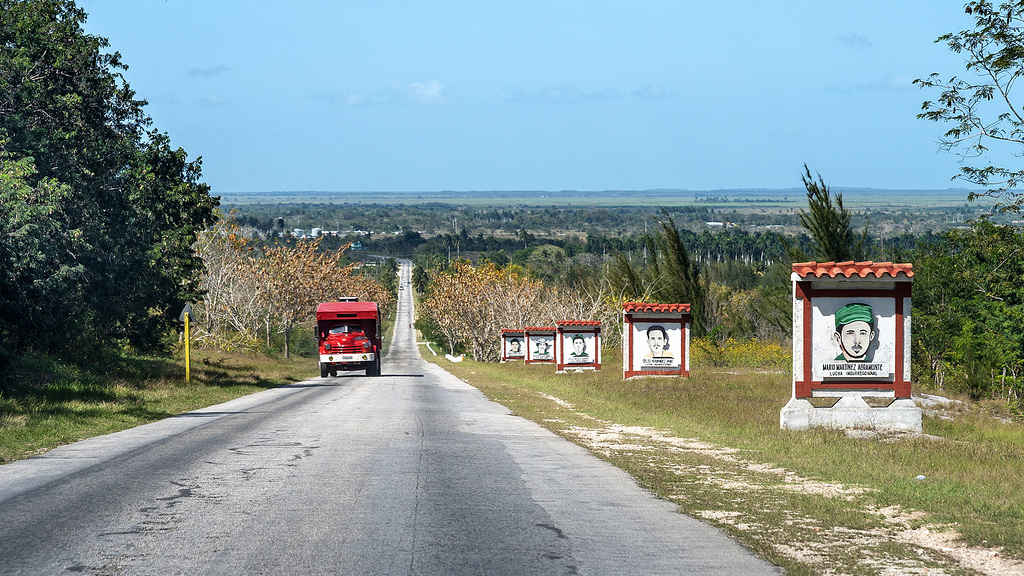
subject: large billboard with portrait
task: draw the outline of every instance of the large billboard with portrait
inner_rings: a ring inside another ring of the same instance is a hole
[[[524,333],[520,330],[503,330],[501,344],[502,348],[501,359],[502,362],[524,360],[526,353],[526,345]]]
[[[859,390],[858,394],[892,393],[897,398],[910,398],[912,264],[907,263],[875,262],[793,263],[793,398],[833,395],[842,391]]]
[[[911,431],[920,432],[922,428],[922,411],[911,399],[911,331],[913,265],[909,263],[877,262],[811,262],[792,263],[793,309],[793,396],[780,412],[780,426],[784,429],[801,430],[811,428],[867,428],[875,430]],[[816,398],[832,398],[825,405],[810,401]]]
[[[559,372],[585,370],[601,370],[601,321],[583,320],[557,321],[556,367]]]
[[[527,364],[536,363],[555,363],[555,335],[556,329],[553,327],[529,327],[524,329],[524,344],[525,361]]]

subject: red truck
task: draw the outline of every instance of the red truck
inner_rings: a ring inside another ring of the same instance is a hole
[[[321,377],[336,376],[338,371],[365,369],[366,376],[379,376],[381,372],[381,326],[378,305],[374,302],[359,301],[353,298],[344,298],[337,302],[322,303],[317,306],[316,315],[317,323],[316,330],[319,352],[319,362]]]

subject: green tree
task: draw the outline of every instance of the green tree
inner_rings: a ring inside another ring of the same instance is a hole
[[[387,258],[382,262],[380,281],[383,287],[390,292],[394,292],[397,290],[398,282],[398,273],[400,266],[395,258]]]
[[[1012,190],[1024,179],[1024,170],[985,165],[990,146],[996,145],[1019,157],[1024,140],[1024,115],[1020,106],[1015,104],[1012,95],[1015,82],[1024,72],[1024,0],[997,4],[987,1],[972,1],[964,5],[964,11],[975,19],[975,29],[941,35],[935,42],[945,42],[952,51],[965,56],[967,77],[952,76],[946,81],[936,72],[914,83],[923,88],[939,90],[939,98],[923,102],[919,118],[947,124],[949,128],[940,139],[941,149],[957,152],[965,161],[958,175],[952,177],[983,187],[985,191],[969,193],[970,201],[983,196],[993,199],[995,211],[1019,211],[1024,200],[1024,195]],[[970,165],[973,160],[982,160],[982,165]]]
[[[0,346],[0,367],[4,362],[4,355],[21,351],[34,343],[56,348],[67,341],[63,304],[69,299],[74,299],[80,292],[83,267],[74,258],[86,249],[83,230],[73,227],[66,215],[68,206],[75,200],[69,187],[51,179],[40,180],[34,185],[27,183],[34,180],[35,168],[28,159],[14,160],[4,151],[0,140],[0,340],[7,345]]]
[[[859,237],[853,231],[851,225],[852,215],[844,206],[841,191],[833,195],[819,172],[816,182],[806,164],[801,178],[807,192],[808,210],[799,209],[800,224],[810,232],[814,247],[814,257],[821,261],[830,261],[841,262],[853,260],[863,260],[867,235],[867,226]],[[790,250],[791,257],[799,257],[800,253],[796,250]]]
[[[189,162],[183,149],[173,149],[166,134],[152,133],[137,154],[124,181],[124,200],[127,205],[122,225],[110,233],[111,243],[116,245],[119,258],[103,263],[103,292],[107,297],[97,302],[96,312],[103,317],[120,317],[121,321],[107,328],[109,335],[126,339],[139,348],[150,350],[157,348],[162,334],[172,326],[185,302],[195,302],[202,297],[199,287],[204,261],[192,250],[198,233],[214,223],[217,200],[209,195],[209,186],[200,182],[201,165],[199,160]]]
[[[634,299],[663,303],[690,303],[694,332],[700,334],[702,327],[701,313],[704,296],[698,266],[691,258],[673,218],[665,209],[657,219],[661,229],[654,235],[644,236],[644,243],[647,255],[644,262],[635,265],[621,253],[616,255],[610,265],[609,276],[612,292],[619,298],[630,300]]]
[[[65,269],[77,269],[75,290],[68,290],[60,303],[59,326],[54,328],[68,347],[108,342],[113,338],[144,348],[157,348],[161,331],[173,324],[184,301],[195,299],[201,265],[189,248],[200,230],[212,223],[217,201],[202,182],[199,160],[189,162],[183,150],[171,148],[168,136],[151,129],[141,101],[122,78],[125,67],[118,52],[106,53],[108,40],[84,33],[81,27],[87,15],[70,0],[0,0],[0,139],[13,159],[32,159],[36,171],[23,174],[23,183],[30,188],[65,186],[74,201],[55,203],[53,216],[81,234],[75,251],[53,254]],[[43,339],[25,343],[47,348]]]
[[[424,266],[418,265],[413,267],[411,283],[412,281],[412,286],[418,293],[424,293],[429,285],[430,279],[430,275],[427,269]]]
[[[913,288],[914,318],[914,367],[919,379],[930,381],[937,387],[966,392],[978,398],[992,389],[994,373],[1004,371],[1012,377],[1024,376],[1024,288],[1020,281],[1024,274],[1024,237],[1011,228],[982,221],[974,224],[971,229],[950,231],[919,247],[915,255],[915,280]]]

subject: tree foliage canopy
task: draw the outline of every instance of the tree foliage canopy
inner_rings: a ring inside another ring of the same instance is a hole
[[[1024,295],[1020,280],[1024,272],[1024,237],[1013,227],[996,225],[984,217],[966,230],[955,230],[941,235],[916,250],[914,297],[915,314],[914,359],[917,374],[933,381],[937,387],[962,390],[977,398],[1008,385],[1020,408],[1019,390],[1024,362]],[[959,154],[964,162],[956,178],[984,187],[984,191],[970,193],[969,199],[989,197],[996,212],[1019,212],[1024,202],[1024,195],[1014,190],[1024,179],[1024,170],[987,164],[990,156],[1020,158],[1024,153],[1024,110],[1014,102],[1014,85],[1024,72],[1024,0],[995,4],[984,0],[965,3],[964,11],[975,19],[975,28],[940,36],[935,42],[945,42],[952,51],[965,57],[966,77],[953,76],[944,81],[937,73],[915,81],[920,87],[940,89],[938,99],[924,102],[918,118],[949,124],[940,141],[942,148]]]
[[[805,163],[804,172],[801,178],[806,190],[808,202],[808,210],[800,209],[799,218],[803,227],[807,229],[812,239],[815,253],[814,257],[823,262],[829,261],[840,262],[864,259],[864,249],[867,237],[867,228],[859,237],[854,233],[851,225],[852,215],[844,206],[841,191],[833,194],[821,175],[817,174],[817,182],[811,175],[810,170]]]
[[[1024,144],[1024,109],[1013,100],[1014,85],[1024,72],[1024,0],[997,4],[983,0],[965,3],[964,11],[975,19],[975,29],[941,35],[935,42],[945,42],[953,52],[965,55],[967,77],[952,76],[947,81],[937,73],[914,82],[921,87],[939,89],[938,99],[924,102],[918,118],[944,123],[950,126],[940,139],[942,149],[958,152],[965,162],[956,178],[983,187],[986,191],[970,193],[971,200],[981,196],[992,197],[996,211],[1019,211],[1024,201],[1024,195],[1012,191],[1024,178],[1024,170],[984,164],[991,145],[997,145],[1018,158],[1021,154],[1020,146]],[[981,165],[967,164],[974,160],[982,161]]]
[[[0,309],[4,350],[80,348],[117,343],[147,350],[157,349],[185,302],[197,300],[202,263],[191,249],[198,233],[213,222],[217,200],[201,180],[201,164],[170,144],[169,136],[150,128],[151,120],[121,74],[125,67],[118,52],[105,52],[108,40],[83,33],[84,12],[70,0],[0,0],[0,154],[2,158],[2,212],[7,233],[0,237],[0,254],[10,266],[0,278]]]
[[[620,253],[616,255],[610,271],[612,289],[617,291],[620,300],[666,303],[686,303],[691,305],[695,332],[701,333],[701,312],[703,300],[703,291],[700,280],[699,266],[693,260],[671,215],[664,209],[658,220],[661,229],[654,235],[645,235],[645,261],[636,266]]]
[[[285,357],[290,355],[290,334],[295,328],[314,324],[317,303],[335,301],[341,297],[351,297],[378,303],[382,316],[387,316],[393,308],[394,292],[358,272],[356,264],[346,262],[347,245],[337,250],[322,250],[319,241],[302,241],[291,245],[282,243],[260,249],[249,239],[240,234],[236,224],[230,217],[221,220],[215,227],[202,233],[195,247],[205,263],[206,272],[202,278],[203,297],[195,309],[197,342],[225,350],[258,351],[260,347],[260,331],[265,328],[268,346],[272,327],[284,336]]]
[[[500,335],[502,329],[532,326],[553,326],[558,320],[592,319],[602,321],[607,334],[614,343],[614,330],[609,329],[621,315],[621,306],[609,299],[604,289],[592,293],[554,287],[529,277],[515,264],[502,269],[487,261],[475,266],[466,261],[457,261],[447,268],[433,271],[417,326],[440,339],[454,355],[457,348],[466,350],[478,361],[496,361],[500,355]]]
[[[913,299],[914,309],[914,359],[918,376],[940,387],[965,392],[979,398],[987,391],[996,377],[1005,374],[1014,379],[1024,376],[1024,285],[1020,280],[1024,275],[1024,236],[1007,227],[980,222],[968,230],[955,230],[921,246],[917,253]]]

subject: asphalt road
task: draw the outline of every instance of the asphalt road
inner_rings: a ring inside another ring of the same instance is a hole
[[[378,378],[355,373],[305,381],[130,430],[69,445],[31,459],[0,466],[0,574],[191,574],[468,574],[643,574],[779,574],[778,569],[760,560],[715,529],[675,512],[673,504],[653,498],[624,473],[576,446],[486,400],[479,391],[419,358],[414,339],[408,263],[404,261],[395,339]]]

